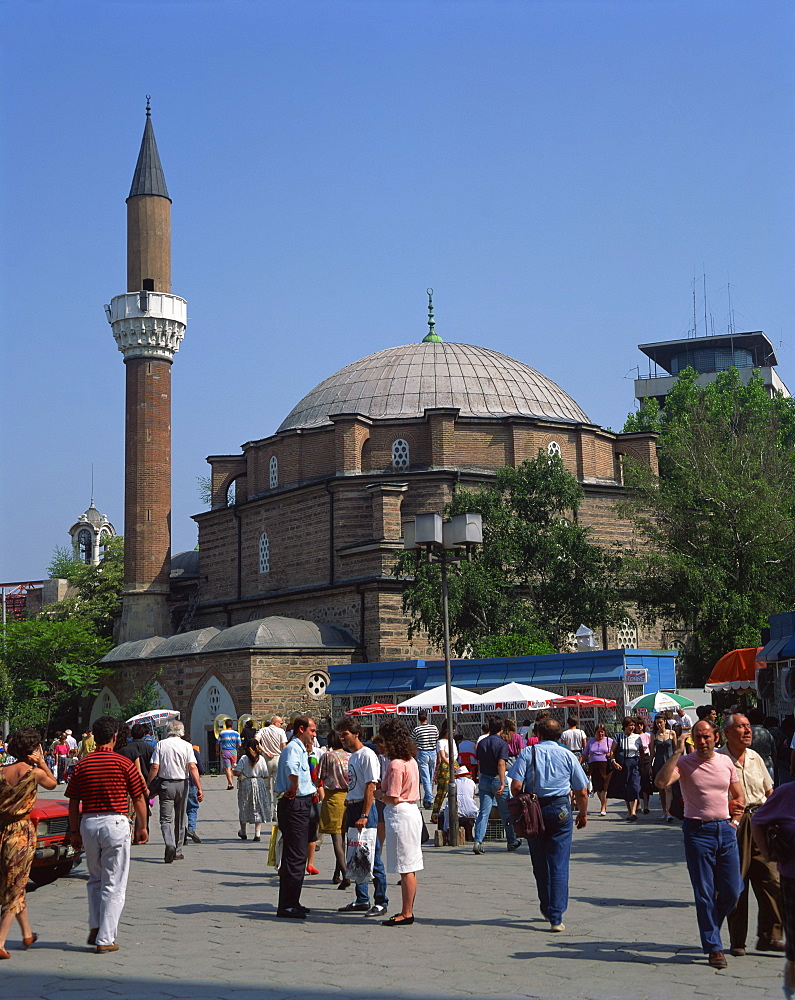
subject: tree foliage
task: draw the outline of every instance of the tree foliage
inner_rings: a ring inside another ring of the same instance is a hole
[[[449,603],[452,646],[458,655],[515,655],[556,651],[583,621],[595,627],[618,623],[625,615],[617,583],[621,560],[590,541],[589,531],[575,520],[583,492],[576,479],[568,473],[559,457],[540,452],[536,459],[497,471],[495,486],[480,490],[459,489],[444,513],[478,512],[482,514],[484,541],[471,562],[464,562],[449,574]],[[412,620],[410,635],[422,630],[437,646],[442,644],[443,626],[440,605],[440,569],[438,564],[417,564],[413,552],[399,554],[395,572],[405,578],[403,605]]]
[[[9,621],[2,628],[3,665],[13,690],[10,711],[12,729],[20,725],[37,725],[47,729],[51,718],[73,698],[98,693],[100,678],[105,669],[99,667],[98,660],[110,650],[113,642],[96,634],[90,623],[77,620],[56,621],[39,618],[33,620]]]
[[[161,704],[162,694],[159,682],[161,671],[134,692],[131,697],[118,709],[119,718],[124,720],[154,709],[163,707]]]
[[[638,528],[643,544],[627,561],[628,579],[641,618],[648,623],[659,622],[684,633],[684,660],[688,681],[703,683],[720,655],[734,648],[757,645],[768,615],[795,606],[795,580],[792,569],[795,552],[795,401],[782,397],[770,398],[759,375],[744,387],[736,369],[721,373],[713,383],[700,387],[695,370],[687,369],[680,375],[661,413],[650,406],[630,418],[626,430],[658,430],[659,478],[637,462],[626,465],[626,482],[634,488],[633,498],[622,508]]]
[[[53,621],[64,621],[74,619],[91,624],[98,634],[107,638],[112,638],[115,618],[120,614],[124,571],[124,545],[122,536],[114,536],[105,543],[103,554],[97,566],[75,559],[70,550],[57,547],[48,570],[51,577],[66,579],[75,590],[76,594],[43,609],[42,615]]]

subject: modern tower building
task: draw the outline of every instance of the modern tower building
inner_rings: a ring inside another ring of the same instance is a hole
[[[150,107],[147,100],[145,129],[127,203],[127,293],[115,296],[105,310],[126,369],[125,490],[125,577],[120,642],[172,633],[169,612],[171,485],[171,364],[183,338],[187,321],[187,302],[171,293],[171,249],[170,216],[171,204],[153,130]]]
[[[696,337],[637,345],[650,361],[648,375],[640,375],[635,382],[635,396],[639,403],[653,396],[662,406],[682,370],[690,366],[699,373],[699,382],[703,385],[715,381],[719,372],[735,367],[746,385],[755,370],[760,373],[771,396],[778,391],[789,397],[789,391],[775,371],[778,362],[773,344],[762,331]]]

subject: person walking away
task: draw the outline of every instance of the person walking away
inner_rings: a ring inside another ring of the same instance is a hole
[[[506,777],[506,765],[509,755],[509,747],[500,735],[503,724],[502,719],[494,717],[489,720],[489,735],[479,740],[476,751],[478,760],[479,776],[478,788],[480,804],[474,831],[473,853],[478,855],[485,854],[483,842],[492,808],[496,803],[505,832],[508,851],[514,851],[523,843],[515,834],[511,823],[507,804],[508,792]]]
[[[323,795],[321,806],[319,829],[321,833],[328,833],[331,837],[335,858],[335,869],[331,884],[337,884],[340,889],[347,889],[351,884],[351,880],[347,877],[345,843],[346,832],[343,828],[345,816],[345,800],[348,788],[348,762],[351,754],[344,749],[339,734],[334,730],[330,730],[327,739],[328,750],[321,756],[317,773],[318,783]]]
[[[192,745],[184,740],[184,726],[182,722],[175,721],[168,724],[168,737],[158,742],[153,755],[150,770],[150,784],[156,777],[160,777],[159,798],[160,826],[165,846],[164,863],[185,859],[181,849],[185,839],[189,777],[193,778],[197,787],[197,797],[200,804],[203,800],[203,791]]]
[[[242,738],[235,728],[232,719],[225,719],[224,728],[219,732],[218,743],[221,759],[221,764],[228,782],[227,791],[234,787],[232,779],[232,770],[237,762],[239,753],[242,746]]]
[[[418,766],[414,758],[415,746],[402,720],[390,720],[379,727],[390,763],[385,772],[382,789],[377,793],[385,803],[387,870],[400,875],[402,903],[401,911],[381,922],[385,926],[393,927],[411,925],[414,921],[413,909],[417,888],[417,872],[423,868],[421,841],[423,820],[419,808],[420,783]]]
[[[509,773],[512,795],[522,792],[535,792],[539,799],[544,821],[544,834],[528,842],[541,910],[553,932],[564,932],[563,916],[568,904],[569,867],[573,828],[572,791],[576,800],[577,815],[576,828],[583,829],[587,823],[588,789],[586,776],[576,757],[560,744],[561,726],[557,720],[546,718],[537,724],[538,744],[525,748]]]
[[[238,836],[242,841],[247,839],[246,824],[253,824],[254,829],[253,838],[254,842],[260,842],[262,824],[267,821],[270,814],[270,804],[267,787],[267,765],[264,759],[258,742],[254,740],[246,745],[245,751],[233,769],[233,774],[239,779],[238,788],[239,827]]]
[[[435,772],[437,756],[436,749],[439,738],[439,730],[437,726],[428,722],[428,713],[421,710],[418,714],[418,724],[414,729],[411,734],[417,748],[417,761],[423,793],[423,808],[430,809],[433,803],[433,777]]]
[[[439,738],[436,748],[436,769],[435,774],[436,786],[436,793],[431,808],[431,821],[436,824],[442,805],[446,799],[451,773],[458,761],[458,747],[454,740],[452,746],[453,760],[449,760],[450,744],[448,736],[448,724],[446,718],[442,724]]]
[[[119,722],[111,716],[100,716],[92,727],[96,749],[76,765],[65,793],[69,801],[69,818],[71,842],[75,849],[83,847],[89,875],[87,886],[89,918],[88,945],[93,945],[97,954],[119,951],[116,937],[126,895],[131,847],[131,830],[127,812],[128,796],[132,798],[136,817],[135,843],[144,844],[148,841],[146,787],[138,770],[129,759],[114,751]]]
[[[301,905],[300,897],[306,872],[308,842],[316,840],[317,832],[313,827],[314,801],[317,790],[311,780],[308,754],[313,746],[317,726],[312,718],[298,716],[293,723],[293,737],[279,756],[276,779],[278,825],[282,835],[282,857],[279,872],[279,890],[277,917],[305,919],[309,910]]]
[[[378,813],[375,803],[375,792],[380,780],[381,770],[378,757],[375,752],[365,745],[361,739],[361,725],[357,720],[344,719],[337,724],[336,729],[346,750],[351,754],[348,763],[348,790],[346,798],[345,830],[354,827],[361,833],[365,829],[378,829]],[[367,917],[385,915],[388,903],[386,874],[381,856],[381,844],[376,836],[372,870],[374,887],[373,905],[369,901],[369,887],[367,883],[357,883],[354,901],[340,908],[339,912],[364,912]]]
[[[683,731],[672,755],[659,771],[655,784],[661,790],[679,781],[684,803],[683,838],[686,861],[693,890],[701,943],[711,968],[726,969],[727,963],[721,940],[721,924],[735,907],[743,889],[736,832],[740,821],[733,816],[741,815],[746,805],[737,770],[729,757],[715,753],[716,731],[712,723],[701,718],[691,730],[695,751],[683,757],[686,737]]]
[[[201,843],[201,839],[196,830],[197,821],[200,803],[198,796],[199,787],[191,772],[189,773],[188,784],[188,797],[186,809],[186,816],[185,845],[189,839],[195,843]],[[191,743],[199,777],[204,776],[205,770],[199,746]],[[190,737],[184,734],[183,739],[190,743]]]
[[[578,715],[574,714],[569,714],[567,721],[568,728],[561,734],[561,742],[567,749],[578,757],[583,753],[587,739],[586,734],[583,730],[579,728],[580,720]]]
[[[757,938],[756,951],[784,952],[781,890],[778,872],[774,863],[766,861],[753,839],[751,825],[751,817],[773,792],[773,783],[763,757],[752,749],[753,729],[750,718],[739,714],[726,716],[724,723],[725,745],[716,752],[728,757],[735,766],[743,791],[745,810],[740,819],[736,834],[740,860],[740,868],[744,886],[736,906],[727,919],[730,938],[730,953],[737,958],[745,955],[748,926],[748,909],[749,885],[753,888],[758,904]]]
[[[750,709],[747,715],[752,731],[751,749],[762,758],[771,778],[775,782],[775,772],[774,763],[777,754],[775,736],[765,725],[765,715],[760,709]]]
[[[32,932],[28,916],[26,897],[26,888],[36,848],[36,827],[29,817],[36,803],[39,786],[49,791],[57,787],[57,780],[44,760],[39,731],[26,727],[17,730],[8,739],[8,752],[17,762],[3,766],[0,770],[0,959],[7,959],[11,957],[5,947],[9,930],[16,918],[22,932],[22,944],[25,949],[30,948],[39,937]]]
[[[271,719],[269,725],[257,731],[256,736],[263,751],[268,770],[268,787],[271,805],[271,819],[275,818],[275,808],[276,798],[274,792],[275,781],[279,757],[282,751],[287,744],[287,739],[284,728],[283,718],[275,714]]]

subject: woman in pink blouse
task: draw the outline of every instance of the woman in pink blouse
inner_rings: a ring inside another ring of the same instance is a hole
[[[418,766],[415,760],[416,748],[405,725],[402,720],[390,720],[379,727],[390,762],[384,776],[379,794],[385,803],[387,872],[401,874],[402,911],[382,923],[386,926],[406,926],[414,923],[413,907],[417,886],[417,872],[423,868],[421,844],[422,818],[419,808],[420,791]]]

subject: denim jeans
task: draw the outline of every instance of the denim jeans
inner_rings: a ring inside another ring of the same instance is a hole
[[[198,792],[198,788],[191,783],[189,785],[187,807],[187,829],[195,832],[197,817],[199,809]]]
[[[387,906],[388,902],[386,873],[381,855],[381,846],[379,841],[376,837],[373,866],[374,904]],[[361,814],[361,803],[348,803],[346,810],[346,828],[354,825]],[[369,903],[369,882],[355,884],[355,898],[357,903],[364,904]],[[378,822],[378,815],[375,803],[373,803],[366,823],[367,828],[377,828]]]
[[[568,901],[569,866],[573,825],[570,798],[566,794],[540,802],[546,831],[542,839],[528,841],[529,849],[542,914],[554,925],[561,923]]]
[[[492,807],[496,804],[504,827],[508,844],[512,843],[517,839],[511,824],[507,805],[509,782],[506,778],[502,794],[496,795],[500,785],[500,777],[483,776],[479,778],[478,788],[480,807],[474,830],[474,841],[478,843],[482,842],[486,832],[488,820]]]
[[[436,761],[436,750],[419,750],[416,757],[423,793],[423,803],[433,802],[433,776],[435,771]]]
[[[723,949],[720,932],[722,921],[733,911],[743,890],[737,841],[735,827],[727,820],[707,822],[685,818],[683,822],[684,847],[687,866],[694,893],[697,917],[702,947],[706,954]]]

